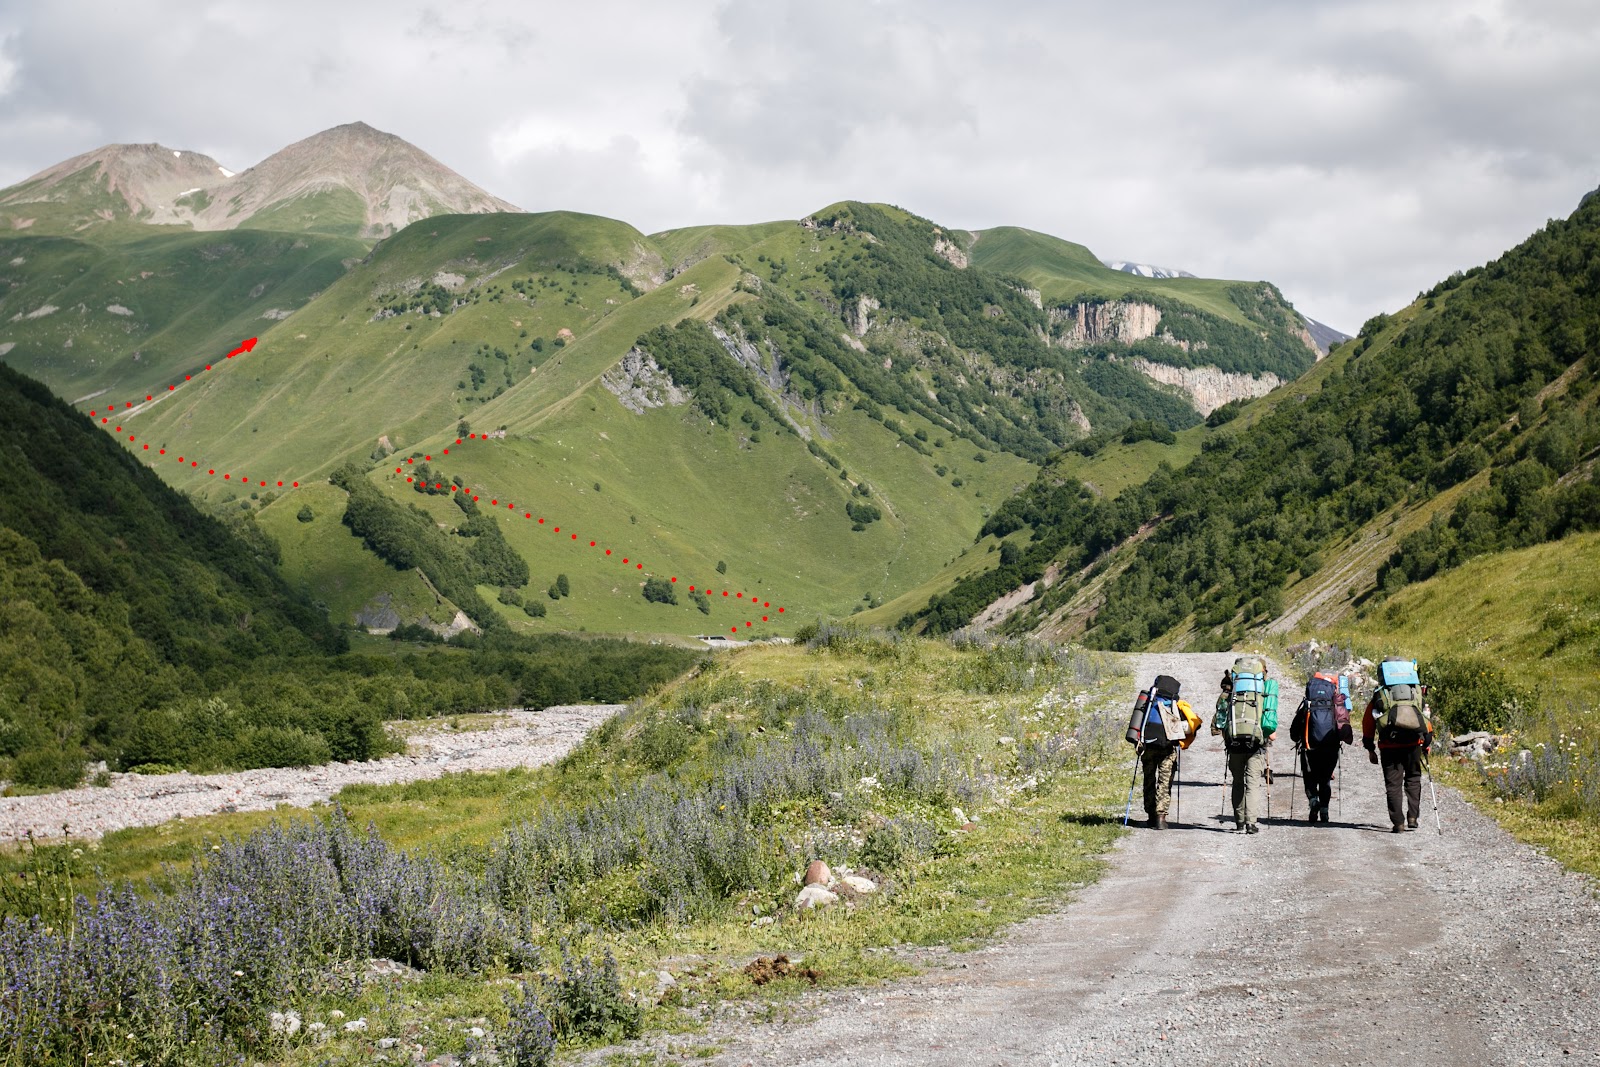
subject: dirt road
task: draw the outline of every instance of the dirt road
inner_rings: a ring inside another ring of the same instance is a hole
[[[704,1040],[722,1046],[712,1063],[896,1065],[1060,1064],[1284,1065],[1405,1063],[1438,1065],[1600,1063],[1600,907],[1591,884],[1514,841],[1446,790],[1439,795],[1446,835],[1436,835],[1426,796],[1424,830],[1390,835],[1379,774],[1359,747],[1346,751],[1342,803],[1329,827],[1306,826],[1304,795],[1294,798],[1298,824],[1288,820],[1294,759],[1286,743],[1275,744],[1272,816],[1254,837],[1228,833],[1232,818],[1219,817],[1223,756],[1220,743],[1203,730],[1182,766],[1182,824],[1164,833],[1137,829],[1120,844],[1107,875],[1058,912],[1020,925],[1004,940],[912,981],[873,989],[815,995],[804,1003],[801,1022],[711,1029]],[[1135,678],[1145,685],[1158,672],[1174,674],[1208,722],[1218,679],[1233,655],[1148,655],[1136,657]],[[1284,726],[1302,694],[1299,684],[1284,678]]]

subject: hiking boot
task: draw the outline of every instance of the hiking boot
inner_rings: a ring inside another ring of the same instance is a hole
[[[1391,833],[1396,834],[1400,834],[1405,832],[1405,828],[1403,824],[1394,824],[1391,829]]]
[[[1259,827],[1257,824],[1252,822],[1247,824],[1244,831],[1249,834],[1254,834],[1259,833]]]
[[[1168,824],[1166,818],[1163,816],[1158,816],[1154,824],[1154,828],[1158,830],[1164,830],[1168,828]]]
[[[1241,834],[1248,832],[1246,825],[1242,823],[1236,823],[1235,827],[1231,831],[1232,833]]]
[[[1319,814],[1321,823],[1325,825],[1330,824],[1330,815],[1328,809],[1325,807],[1320,809]]]
[[[1415,818],[1407,818],[1406,830],[1414,830],[1418,829],[1418,820]]]

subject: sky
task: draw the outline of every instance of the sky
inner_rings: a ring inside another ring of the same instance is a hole
[[[955,229],[1017,224],[1083,243],[1100,256],[1276,284],[1302,312],[1351,333],[1371,314],[1398,309],[1442,277],[1496,257],[1600,185],[1600,6],[1585,0],[1339,0],[1088,3],[1018,0],[1004,6],[925,0],[604,3],[216,2],[144,0],[136,4],[0,0],[0,187],[107,142],[151,142],[207,153],[236,172],[316,131],[356,119],[404,137],[490,192],[529,210],[574,209],[622,219],[647,232],[686,225],[800,217],[843,198],[889,202]]]

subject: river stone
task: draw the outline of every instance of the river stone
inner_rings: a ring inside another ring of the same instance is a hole
[[[827,864],[819,859],[811,862],[806,869],[803,878],[803,884],[807,886],[816,885],[826,886],[832,879],[832,874]]]

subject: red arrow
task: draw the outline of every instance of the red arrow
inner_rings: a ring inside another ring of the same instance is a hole
[[[246,340],[239,346],[227,354],[227,358],[231,358],[238,354],[252,351],[257,343],[257,338],[253,337]]]

